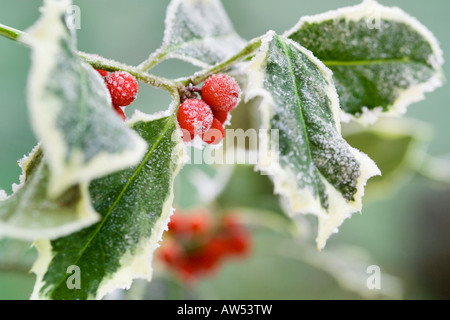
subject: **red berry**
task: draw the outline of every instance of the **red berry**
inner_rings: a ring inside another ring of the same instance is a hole
[[[218,224],[215,223],[214,218],[209,211],[200,209],[195,209],[195,211],[184,214],[183,213],[172,216],[169,225],[169,231],[161,249],[158,252],[158,258],[187,285],[191,285],[201,277],[209,275],[218,270],[226,259],[236,257],[241,257],[249,252],[250,244],[250,235],[242,225],[234,214],[226,214]]]
[[[225,122],[228,118],[229,112],[223,111],[214,111],[213,109],[213,113],[214,117],[215,118],[223,124],[225,123]]]
[[[238,219],[234,213],[229,213],[225,215],[224,215],[221,220],[221,228],[227,232],[232,232],[237,230],[237,231],[241,230],[242,227]]]
[[[182,103],[178,111],[177,118],[181,129],[185,129],[192,135],[202,134],[209,130],[213,122],[213,116],[212,112],[210,108],[204,101],[197,99],[188,99]]]
[[[109,73],[108,72],[108,71],[97,69],[95,70],[103,77],[107,77]]]
[[[244,232],[236,232],[232,234],[230,234],[227,238],[227,246],[229,250],[230,253],[237,255],[244,255],[248,252],[249,246],[249,242],[248,235]]]
[[[226,242],[222,238],[215,236],[209,240],[200,251],[196,254],[199,267],[206,271],[211,271],[215,270],[222,261],[228,250]]]
[[[225,134],[224,128],[221,122],[215,118],[214,117],[211,127],[207,132],[203,134],[202,139],[204,141],[209,144],[218,144],[224,138]]]
[[[179,264],[175,266],[175,268],[184,283],[184,284],[191,285],[197,280],[196,275],[197,271],[198,272],[197,260],[190,257],[185,257]]]
[[[171,216],[170,221],[168,225],[168,231],[174,234],[184,234],[188,231],[187,224],[187,219],[184,214],[175,214]]]
[[[172,241],[166,241],[162,247],[158,250],[159,257],[166,263],[172,266],[178,264],[181,259],[182,259],[183,255],[182,249],[178,242]]]
[[[138,83],[135,77],[128,73],[123,71],[118,71],[110,74],[106,79],[106,84],[109,91],[111,95],[112,101],[113,106],[127,106],[132,103],[135,99],[137,95],[138,91]]]
[[[198,235],[205,234],[211,227],[211,218],[208,211],[198,211],[189,216],[189,221],[188,226],[193,236]]]
[[[210,106],[212,110],[217,111],[228,112],[236,107],[239,99],[240,91],[241,91],[239,86],[235,79],[227,75],[222,75],[214,75],[208,78],[204,83],[201,92],[202,99]]]
[[[115,106],[114,104],[113,108],[114,110],[123,120],[124,121],[126,120],[126,116],[123,110],[120,106]]]

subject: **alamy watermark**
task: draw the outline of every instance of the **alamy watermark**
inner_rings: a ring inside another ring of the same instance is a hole
[[[367,12],[367,16],[365,20],[367,28],[370,29],[381,29],[381,15],[380,11],[375,8],[371,7]]]
[[[211,145],[205,148],[200,136],[196,136],[188,145],[192,147],[188,151],[189,153],[188,164],[206,164],[210,165],[231,164],[236,164],[257,165],[262,168],[274,167],[279,161],[279,129],[249,129],[244,131],[243,129],[225,129],[225,135],[226,139],[219,145]],[[221,134],[217,129],[216,134],[212,128],[209,133],[220,138]],[[177,130],[172,137],[178,139],[179,131]]]
[[[67,27],[71,30],[77,30],[81,29],[81,10],[79,6],[75,5],[70,5],[67,9],[65,15],[65,19]]]
[[[81,289],[81,270],[79,266],[75,265],[71,265],[67,268],[66,273],[68,274],[72,274],[67,278],[66,282],[67,288],[70,290],[77,289]]]
[[[381,288],[381,270],[379,266],[377,265],[371,265],[367,267],[366,272],[369,275],[366,282],[366,285],[369,290],[380,290]]]

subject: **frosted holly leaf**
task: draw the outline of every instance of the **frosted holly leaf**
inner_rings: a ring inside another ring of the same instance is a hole
[[[125,125],[112,109],[111,98],[103,80],[95,70],[79,58],[76,51],[74,36],[64,23],[64,15],[71,1],[46,0],[41,18],[28,31],[21,40],[32,46],[32,64],[28,82],[28,105],[32,127],[44,151],[50,171],[48,190],[50,196],[56,198],[73,186],[133,165],[140,160],[146,149],[146,144],[136,133]]]
[[[348,143],[369,155],[377,164],[382,173],[382,176],[373,177],[366,188],[366,198],[373,200],[380,197],[391,195],[397,188],[414,174],[421,167],[426,156],[426,150],[431,139],[432,135],[432,129],[426,124],[420,121],[414,119],[386,117],[381,117],[376,123],[370,126],[365,126],[353,121],[347,124],[343,124],[343,136]]]
[[[186,61],[202,68],[208,67],[226,59],[234,54],[244,47],[245,42],[235,31],[220,1],[218,0],[172,0],[168,7],[165,23],[165,30],[163,42],[161,48],[151,55],[149,59],[152,60],[156,59],[155,63],[168,59],[174,58]]]
[[[27,273],[36,257],[36,253],[32,250],[30,250],[30,242],[16,239],[8,238],[2,238],[0,241],[0,265],[3,267],[10,267],[14,266],[14,272],[21,270]],[[2,285],[2,289],[4,288]],[[2,291],[2,293],[6,291]]]
[[[323,247],[328,237],[353,213],[361,210],[361,200],[366,182],[371,177],[380,173],[373,161],[364,154],[353,148],[343,139],[340,132],[339,103],[336,91],[333,85],[331,72],[307,50],[291,40],[270,31],[263,39],[260,51],[249,66],[250,82],[246,96],[247,100],[259,96],[263,98],[259,113],[261,129],[268,129],[272,136],[266,139],[272,142],[269,148],[260,152],[260,158],[256,168],[269,174],[274,182],[275,192],[281,195],[287,211],[292,215],[300,213],[317,215],[319,220],[319,229],[316,241],[319,248]],[[274,139],[274,133],[279,137]]]
[[[184,161],[184,146],[179,136],[179,130],[176,126],[174,117],[152,117],[138,113],[130,120],[130,124],[149,145],[149,149],[139,164],[135,166],[92,181],[89,188],[94,208],[102,217],[100,222],[71,235],[55,240],[38,240],[35,244],[39,252],[39,257],[32,269],[37,274],[37,281],[32,295],[32,299],[100,299],[109,292],[118,288],[129,288],[134,278],[142,278],[151,279],[151,263],[153,252],[157,247],[172,212],[173,190],[174,179]],[[67,282],[72,283],[67,272],[68,266],[78,266],[80,271],[81,288],[76,290],[68,289]]]
[[[382,113],[389,111],[394,114],[403,114],[409,104],[424,99],[424,92],[429,92],[442,85],[443,76],[441,69],[443,62],[442,52],[434,35],[418,21],[398,8],[385,7],[372,0],[366,0],[360,5],[344,8],[313,16],[302,17],[295,27],[284,34],[313,52],[315,56],[333,71],[333,77],[341,103],[341,107],[347,114],[372,122]]]
[[[36,147],[31,154],[20,161],[23,171],[20,185],[14,185],[14,194],[0,202],[0,237],[6,237],[27,240],[33,240],[43,238],[49,238],[54,239],[77,231],[98,221],[99,216],[92,207],[86,184],[73,186],[55,199],[49,199],[47,195],[47,188],[49,181],[49,170],[40,148]]]

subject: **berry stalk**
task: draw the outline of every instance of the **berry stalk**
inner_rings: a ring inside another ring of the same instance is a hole
[[[125,71],[134,76],[137,80],[152,86],[171,92],[176,88],[181,89],[191,84],[196,85],[207,79],[210,75],[219,73],[227,69],[236,63],[241,61],[250,56],[260,47],[262,38],[258,37],[250,41],[243,49],[227,60],[217,64],[210,68],[197,73],[190,77],[172,80],[162,77],[152,75],[145,72],[147,68],[143,68],[144,63],[139,66],[131,66],[124,64],[92,54],[79,51],[78,53],[81,58],[96,69],[112,72],[117,71]],[[0,35],[14,41],[27,45],[29,44],[20,40],[21,36],[25,35],[26,33],[8,26],[0,24]],[[153,66],[160,62],[165,53],[161,53],[159,58],[151,61],[151,66]],[[146,64],[150,63],[147,60]]]
[[[126,71],[135,77],[140,81],[147,84],[171,92],[173,88],[182,86],[179,83],[162,77],[158,77],[144,72],[137,67],[126,65],[113,60],[103,58],[94,54],[90,54],[79,51],[78,53],[81,58],[96,69],[112,72],[117,71]],[[0,24],[0,35],[11,40],[16,41],[29,46],[27,42],[20,40],[22,36],[27,34],[24,32],[2,24]]]
[[[175,122],[180,104],[180,94],[186,90],[186,87],[198,84],[206,80],[210,75],[219,73],[229,68],[234,64],[241,61],[250,56],[260,47],[262,38],[260,37],[252,40],[239,52],[227,60],[217,64],[209,69],[197,73],[190,77],[186,78],[173,80],[149,74],[143,70],[142,66],[131,66],[112,60],[101,57],[96,54],[91,54],[79,51],[78,54],[83,60],[99,71],[105,71],[109,72],[124,71],[135,77],[139,81],[160,89],[167,90],[175,101],[171,116]],[[20,40],[26,33],[8,26],[0,24],[0,35],[9,39],[29,46],[28,42]],[[164,54],[165,53],[161,53],[159,58],[150,62],[152,66],[160,62]],[[196,90],[192,89],[192,93]]]
[[[156,54],[153,54],[146,60],[140,64],[138,65],[138,69],[143,72],[145,72],[149,70],[158,64],[163,61],[163,59],[167,54],[167,52],[159,52],[155,55]]]
[[[177,79],[176,81],[180,83],[184,86],[192,85],[196,85],[206,80],[210,75],[220,73],[229,68],[233,65],[244,60],[253,54],[261,45],[262,37],[257,37],[249,42],[243,49],[228,59],[213,66],[209,69],[198,72],[190,77]]]
[[[96,55],[83,52],[78,52],[79,56],[88,63],[96,69],[104,70],[110,72],[121,71],[125,71],[134,76],[137,80],[152,86],[163,89],[170,92],[175,88],[179,88],[180,84],[172,80],[165,78],[152,75],[144,72],[140,70],[136,67],[123,64],[113,60],[103,58]]]

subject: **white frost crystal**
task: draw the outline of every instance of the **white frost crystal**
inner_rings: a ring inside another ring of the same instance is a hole
[[[281,152],[267,152],[260,160],[256,169],[271,173],[276,193],[281,195],[290,215],[303,214],[312,214],[318,216],[319,226],[317,241],[318,248],[323,248],[328,237],[337,230],[344,220],[362,209],[362,199],[365,184],[370,177],[381,174],[376,164],[366,155],[348,145],[340,134],[340,111],[338,98],[330,70],[307,50],[291,40],[278,36],[273,32],[269,32],[262,41],[261,49],[250,64],[250,84],[245,98],[249,100],[258,96],[263,98],[260,107],[261,129],[273,129],[274,125],[281,131],[279,140]],[[350,197],[339,187],[343,185],[351,186],[355,190]],[[307,86],[298,85],[302,80]]]

